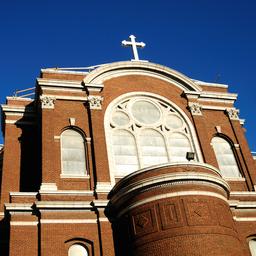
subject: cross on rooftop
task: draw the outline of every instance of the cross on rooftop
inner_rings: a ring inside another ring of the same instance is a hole
[[[142,48],[145,47],[146,44],[143,42],[137,42],[135,41],[136,37],[134,35],[131,35],[128,37],[132,40],[130,41],[123,40],[122,43],[123,46],[131,46],[132,48],[133,53],[134,57],[134,59],[132,60],[139,61],[139,58],[137,48],[138,47]]]

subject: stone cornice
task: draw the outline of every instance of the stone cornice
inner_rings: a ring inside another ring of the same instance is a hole
[[[229,195],[230,188],[227,182],[220,177],[213,174],[193,172],[173,172],[175,173],[161,174],[147,178],[135,182],[131,182],[129,185],[124,184],[123,187],[118,184],[118,188],[114,187],[110,195],[110,201],[113,205],[117,204],[122,203],[135,194],[142,192],[140,191],[148,190],[156,188],[160,186],[168,186],[177,184],[181,183],[185,184],[189,183],[205,185],[214,186],[218,188],[222,188]],[[200,190],[198,193],[200,194]]]
[[[236,101],[237,97],[237,94],[231,93],[216,92],[206,91],[195,92],[193,91],[184,91],[184,95],[185,95],[187,99],[196,99],[199,101],[222,103],[225,103],[232,104]]]

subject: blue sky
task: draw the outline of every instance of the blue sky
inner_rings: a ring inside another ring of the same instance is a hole
[[[36,77],[38,77],[41,68],[50,67],[70,67],[87,66],[123,60],[129,60],[131,56],[131,50],[121,47],[121,41],[128,38],[130,34],[136,35],[138,40],[146,43],[146,47],[138,52],[141,58],[170,67],[179,71],[190,77],[200,80],[223,83],[230,85],[229,91],[238,93],[239,95],[236,105],[240,110],[240,117],[246,119],[247,136],[251,150],[256,151],[256,109],[254,105],[256,98],[255,74],[256,70],[256,0],[185,0],[157,0],[124,1],[110,0],[106,1],[66,0],[59,1],[55,0],[28,0],[24,1],[16,0],[0,0],[0,102],[4,104],[6,95],[12,95],[15,89],[22,89],[34,86]],[[0,138],[0,144],[4,140]]]

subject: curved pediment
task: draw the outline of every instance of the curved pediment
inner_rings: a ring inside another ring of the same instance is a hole
[[[193,82],[192,80],[181,73],[162,65],[156,64],[150,62],[138,61],[125,61],[123,62],[116,62],[109,64],[103,65],[98,68],[94,70],[85,77],[84,82],[86,84],[103,84],[107,80],[116,77],[124,76],[129,75],[142,75],[154,77],[170,82],[185,91],[202,91],[201,87]]]

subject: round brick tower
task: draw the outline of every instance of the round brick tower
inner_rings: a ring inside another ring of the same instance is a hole
[[[169,255],[174,256],[200,255],[215,256],[234,256],[245,255],[242,249],[242,245],[234,227],[232,215],[227,200],[229,193],[229,186],[221,177],[217,169],[209,165],[194,163],[182,164],[167,164],[155,167],[146,168],[133,173],[120,180],[112,190],[109,195],[110,201],[106,213],[112,224],[115,243],[116,255],[121,256],[127,255],[142,256],[165,256]]]

